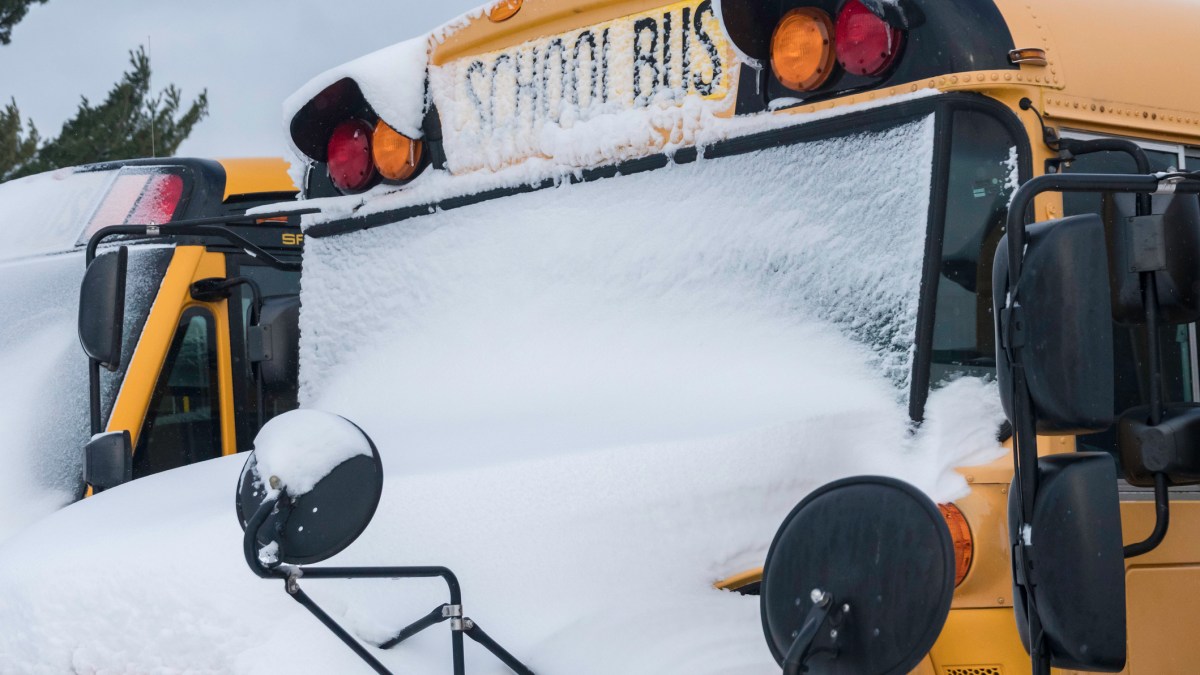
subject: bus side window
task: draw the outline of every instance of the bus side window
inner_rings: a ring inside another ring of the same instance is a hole
[[[991,290],[991,264],[1001,236],[1013,179],[1016,142],[1004,124],[992,116],[978,111],[956,111],[953,116],[940,275],[938,280],[930,382],[934,388],[961,374],[984,377],[994,375],[995,353]]]
[[[1143,328],[1118,325],[1113,322],[1113,335],[1115,374],[1115,413],[1119,415],[1130,408],[1144,404],[1148,401],[1147,386],[1143,376],[1146,371],[1147,349]],[[1189,326],[1162,326],[1157,333],[1163,362],[1166,400],[1172,402],[1192,401],[1194,393],[1192,387],[1194,351]],[[1065,173],[1136,173],[1136,163],[1129,155],[1117,152],[1100,152],[1079,156],[1065,169]],[[1106,202],[1099,194],[1069,193],[1063,196],[1064,216],[1106,212]],[[1105,431],[1078,437],[1077,442],[1081,450],[1097,450],[1109,452],[1119,459],[1116,449],[1116,425]],[[1153,172],[1172,170],[1179,165],[1179,153],[1151,149],[1146,151]],[[1131,212],[1133,200],[1129,197],[1123,210]]]
[[[217,359],[215,325],[211,312],[194,306],[184,311],[155,389],[134,456],[133,475],[137,478],[221,455],[221,442],[217,377]]]

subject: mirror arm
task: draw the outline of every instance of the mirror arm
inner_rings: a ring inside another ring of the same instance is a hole
[[[831,593],[815,589],[812,593],[812,605],[786,654],[782,662],[782,669],[783,675],[797,675],[807,671],[807,661],[811,654],[813,645],[818,633],[825,624],[833,605],[833,597]]]
[[[221,238],[241,248],[248,254],[263,261],[272,267],[287,271],[296,271],[300,269],[300,264],[283,261],[226,227],[229,223],[250,218],[263,220],[320,213],[320,209],[310,208],[297,210],[258,214],[251,216],[244,214],[232,214],[224,216],[176,221],[165,225],[116,225],[102,228],[92,235],[87,244],[85,261],[88,265],[95,257],[97,248],[103,240],[111,236],[124,235],[142,236],[151,238],[173,236],[209,236]]]
[[[257,536],[262,527],[274,509],[278,501],[278,497],[266,499],[247,523],[244,533],[243,544],[243,550],[246,562],[253,572],[261,578],[274,578],[283,575],[275,569],[265,566],[259,557],[259,549],[257,543]]]
[[[100,364],[97,360],[89,358],[89,397],[90,421],[91,435],[94,436],[102,432],[101,393]]]
[[[1167,476],[1163,473],[1154,473],[1155,492],[1156,521],[1153,531],[1145,540],[1124,546],[1124,558],[1128,559],[1148,553],[1158,547],[1164,539],[1167,533],[1169,525],[1169,497]]]

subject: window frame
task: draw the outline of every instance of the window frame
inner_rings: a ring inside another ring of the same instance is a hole
[[[214,428],[214,434],[216,455],[212,458],[224,456],[222,419],[223,415],[221,397],[220,334],[216,312],[209,306],[202,304],[191,304],[183,308],[180,314],[160,371],[149,399],[138,436],[138,443],[133,450],[133,460],[136,471],[139,456],[144,452],[154,452],[150,445],[151,421],[157,419],[157,408],[174,372],[174,366],[180,353],[175,347],[182,347],[182,342],[178,342],[190,327],[194,318],[201,317],[205,320],[208,362],[207,367],[208,387],[212,398],[210,423]],[[134,476],[143,477],[178,467],[171,467]],[[180,466],[196,463],[197,459],[193,458]]]

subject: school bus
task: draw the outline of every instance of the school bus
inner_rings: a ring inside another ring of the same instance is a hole
[[[910,372],[905,375],[909,416],[919,426],[931,391],[959,376],[996,377],[992,267],[1015,186],[1044,175],[1149,173],[1200,169],[1200,94],[1179,77],[1197,51],[1200,4],[1170,0],[1128,4],[1114,0],[787,0],[776,2],[745,0],[503,0],[421,42],[421,76],[385,85],[352,68],[332,72],[291,112],[291,139],[308,160],[305,197],[339,197],[347,207],[307,223],[305,237],[331,242],[365,230],[417,223],[427,215],[484,203],[500,208],[514,196],[569,183],[590,183],[782,147],[887,130],[912,120],[932,119],[932,164]],[[988,464],[961,470],[971,494],[941,508],[954,541],[955,584],[948,617],[915,671],[943,675],[998,675],[1031,672],[1014,613],[1012,541],[1006,514],[1014,471],[1011,455]],[[1171,489],[1169,533],[1152,550],[1126,561],[1127,658],[1115,667],[1129,673],[1191,672],[1200,661],[1200,647],[1192,637],[1200,604],[1195,588],[1200,576],[1200,513],[1193,488]],[[1152,332],[1111,323],[1115,414],[1147,402],[1140,363],[1152,341],[1163,354],[1165,395],[1169,401],[1200,402],[1196,323],[1156,326]],[[1142,541],[1157,527],[1153,491],[1120,480],[1120,528],[1127,543]],[[1108,196],[1045,192],[1031,204],[1031,221],[1120,210]],[[1042,455],[1087,450],[1118,455],[1115,427],[1092,433],[1038,438]],[[727,569],[717,588],[757,594],[763,568]],[[594,121],[585,148],[562,141]],[[1011,450],[1011,427],[996,433]],[[623,124],[646,109],[658,114]]]
[[[301,238],[296,221],[241,217],[246,209],[291,199],[298,193],[282,159],[222,159],[163,158],[109,162],[59,170],[8,182],[0,187],[0,220],[12,235],[0,266],[14,293],[4,308],[4,353],[26,360],[15,371],[43,374],[21,385],[39,413],[6,420],[6,429],[33,439],[25,449],[37,470],[21,479],[70,501],[94,489],[247,448],[262,419],[295,406],[294,384],[278,382],[256,397],[259,365],[247,350],[247,336],[273,321],[279,338],[294,340],[297,302]],[[80,359],[79,342],[62,354],[53,346],[77,335],[77,320],[84,336],[103,325],[107,348],[103,367],[93,358],[90,387],[87,362]],[[106,438],[123,439],[106,468],[88,437]],[[221,222],[222,226],[187,230],[188,223]],[[13,474],[18,475],[25,455],[14,459]],[[111,272],[105,280],[94,276],[102,268]],[[119,286],[119,296],[100,297]],[[279,364],[288,360],[280,347]]]

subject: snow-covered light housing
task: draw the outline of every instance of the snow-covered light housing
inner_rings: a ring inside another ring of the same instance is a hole
[[[428,59],[428,38],[422,37],[389,47],[338,67],[316,77],[285,102],[285,117],[295,151],[309,160],[309,175],[303,181],[308,196],[322,196],[320,186],[325,180],[339,193],[357,193],[367,190],[380,183],[403,184],[418,176],[430,162],[431,154],[427,148],[425,76]]]

